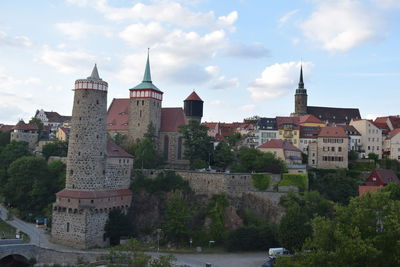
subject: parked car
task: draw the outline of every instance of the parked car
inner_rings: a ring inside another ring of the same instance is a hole
[[[285,255],[289,255],[289,251],[284,248],[270,248],[268,252],[268,256],[272,256]]]

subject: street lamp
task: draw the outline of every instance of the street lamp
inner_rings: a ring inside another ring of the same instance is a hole
[[[157,230],[156,228],[157,234],[157,252],[159,252],[159,244],[160,234],[162,231],[161,227],[160,229],[159,227]]]

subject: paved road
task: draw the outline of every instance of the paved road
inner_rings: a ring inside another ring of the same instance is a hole
[[[259,267],[266,261],[266,253],[242,253],[202,254],[173,254],[177,259],[176,263],[181,266],[200,267],[205,267],[206,263],[212,264],[212,267]],[[30,236],[30,243],[39,247],[51,249],[64,252],[75,252],[82,251],[57,244],[51,243],[49,240],[49,234],[45,233],[44,228],[37,228],[35,224],[29,223],[26,222],[14,217],[14,219],[6,222],[8,223],[26,234]],[[7,210],[0,203],[0,216],[4,221],[7,217]],[[162,255],[164,253],[148,253],[149,255],[154,256]],[[87,253],[102,253],[98,251],[84,251]]]

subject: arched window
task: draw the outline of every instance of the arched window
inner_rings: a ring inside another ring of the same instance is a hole
[[[179,137],[178,140],[177,155],[177,159],[180,160],[182,159],[182,142],[183,138],[181,137]]]
[[[170,136],[166,135],[164,137],[164,150],[163,148],[164,157],[167,161],[168,158],[168,154],[169,144],[169,137]]]

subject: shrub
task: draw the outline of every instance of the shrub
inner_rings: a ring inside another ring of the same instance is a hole
[[[283,176],[282,180],[279,182],[278,186],[295,186],[299,188],[300,190],[304,190],[308,189],[308,175],[303,173],[284,173]]]
[[[265,191],[269,186],[271,182],[271,176],[266,174],[252,174],[252,179],[254,187],[261,191]]]

